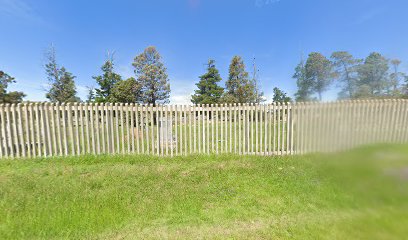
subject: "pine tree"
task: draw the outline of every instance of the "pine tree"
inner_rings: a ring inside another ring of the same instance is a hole
[[[248,77],[248,72],[245,71],[245,64],[240,56],[234,56],[229,67],[229,77],[226,83],[226,92],[223,101],[229,103],[250,103],[255,101],[255,87],[251,82]]]
[[[222,80],[218,70],[215,66],[215,60],[208,60],[207,71],[204,75],[200,76],[200,81],[196,85],[198,88],[192,96],[192,103],[197,104],[212,104],[219,103],[223,93],[224,89],[217,84]]]
[[[110,95],[111,95],[111,91],[115,84],[121,81],[122,77],[118,74],[114,72],[114,63],[113,56],[109,56],[109,54],[108,53],[108,58],[102,66],[101,68],[102,72],[102,75],[96,76],[93,77],[99,85],[99,88],[95,89],[96,93],[95,100],[97,102],[111,102]]]
[[[2,71],[0,71],[0,103],[20,103],[26,95],[22,92],[12,91],[14,92],[7,92],[8,85],[11,83],[15,83],[15,82],[14,78]]]
[[[48,61],[45,68],[50,86],[50,88],[46,94],[46,97],[52,102],[76,102],[81,100],[76,96],[77,93],[74,81],[75,77],[63,67],[60,68],[57,63],[56,58],[55,50],[52,46],[46,54],[47,60]]]
[[[358,82],[357,73],[358,68],[362,60],[356,59],[349,53],[345,51],[334,52],[331,56],[335,72],[335,76],[341,84],[342,88],[341,92],[339,94],[339,99],[351,99],[355,98],[355,94],[357,90],[357,86]]]
[[[310,53],[305,65],[305,75],[307,82],[311,84],[311,89],[313,93],[317,93],[319,100],[322,100],[322,93],[327,90],[332,81],[333,77],[332,69],[333,67],[332,63],[324,56],[321,53],[315,52]]]
[[[358,88],[357,97],[361,98],[378,97],[382,97],[388,94],[391,83],[388,72],[389,70],[389,60],[384,57],[379,53],[372,52],[364,61],[364,63],[359,66],[358,70],[359,84]]]
[[[161,60],[161,56],[154,46],[150,46],[144,50],[144,52],[136,57],[132,65],[135,67],[135,73],[137,77],[137,80],[141,87],[141,91],[140,100],[144,103],[156,105],[158,103],[168,103],[170,95],[170,86],[168,76],[166,72],[167,70]]]
[[[66,102],[79,102],[80,100],[76,95],[77,93],[74,80],[76,78],[71,73],[66,71],[66,70],[63,66],[59,71],[59,79],[51,83],[51,87],[46,96],[51,102],[57,102],[61,103]]]

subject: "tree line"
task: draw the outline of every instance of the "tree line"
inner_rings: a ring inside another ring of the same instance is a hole
[[[151,46],[147,48],[140,54],[135,57],[132,64],[136,78],[132,77],[124,79],[119,74],[115,72],[115,68],[113,56],[109,54],[107,59],[101,67],[101,74],[92,78],[99,84],[98,88],[89,87],[88,90],[87,102],[97,102],[102,103],[107,102],[116,103],[114,102],[129,103],[142,103],[149,104],[168,103],[170,95],[170,85],[166,69],[156,48]],[[64,67],[59,67],[55,59],[55,49],[51,48],[47,55],[47,63],[45,66],[50,88],[45,96],[52,102],[73,102],[80,101],[78,97],[74,81],[75,76],[67,72]]]
[[[297,89],[295,96],[295,101],[309,101],[322,100],[323,93],[333,86],[340,88],[338,99],[397,98],[408,98],[408,75],[399,70],[402,61],[395,59],[390,60],[375,52],[363,59],[354,58],[351,54],[345,51],[333,52],[329,58],[318,52],[310,53],[305,62],[302,58],[296,67],[293,77],[296,81]],[[100,68],[101,74],[93,77],[98,87],[88,87],[88,94],[86,102],[96,102],[100,103],[109,102],[156,104],[164,104],[169,103],[170,93],[170,81],[166,69],[159,53],[154,46],[150,46],[134,58],[133,65],[135,76],[125,79],[115,71],[115,67],[113,54],[109,54],[106,60]],[[199,77],[194,93],[191,97],[191,103],[198,104],[245,103],[259,103],[267,101],[259,83],[258,70],[254,60],[252,76],[247,70],[242,57],[234,56],[229,64],[228,78],[225,82],[225,87],[219,85],[222,79],[213,59],[208,60],[205,73]],[[53,102],[77,102],[81,101],[77,95],[74,75],[58,63],[54,47],[50,47],[46,52],[46,62],[44,66],[49,86],[46,92],[46,98]],[[0,70],[0,103],[21,103],[26,95],[22,92],[7,92],[8,85],[15,82],[14,78]],[[289,102],[293,100],[282,90],[274,87],[272,102]]]
[[[293,78],[297,80],[297,84],[298,90],[295,95],[295,101],[301,101],[322,100],[322,94],[330,88],[334,84],[341,88],[338,94],[338,99],[358,99],[381,98],[408,98],[408,75],[398,70],[402,62],[398,59],[388,59],[376,52],[371,53],[364,59],[358,59],[348,52],[344,51],[338,51],[331,54],[330,58],[325,57],[322,53],[314,52],[310,53],[306,61],[302,59],[296,68]]]

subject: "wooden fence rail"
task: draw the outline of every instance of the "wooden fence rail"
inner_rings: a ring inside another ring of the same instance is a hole
[[[85,103],[59,104],[46,103],[0,104],[0,158],[39,157],[93,154],[151,154],[165,156],[196,154],[224,153],[270,155],[302,154],[312,152],[320,152],[339,151],[364,144],[379,143],[408,143],[408,100],[363,100],[361,101],[342,101],[326,103],[276,103],[264,105],[244,104],[197,105],[193,106],[181,105],[161,105],[157,106],[130,104],[89,104]]]

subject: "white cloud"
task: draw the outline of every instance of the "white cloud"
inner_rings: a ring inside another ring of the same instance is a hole
[[[76,86],[77,92],[77,96],[81,98],[80,99],[84,101],[85,100],[87,99],[88,92],[88,88],[86,86],[78,85]]]
[[[170,100],[170,104],[179,105],[191,105],[191,96],[190,94],[188,95],[171,95]]]
[[[170,99],[170,103],[173,104],[179,104],[190,105],[191,103],[191,96],[194,92],[195,87],[195,83],[193,81],[185,80],[170,80],[171,90]]]

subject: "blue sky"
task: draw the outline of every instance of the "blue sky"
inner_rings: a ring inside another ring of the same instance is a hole
[[[209,58],[214,58],[224,81],[227,77],[229,63],[233,55],[242,55],[250,72],[254,56],[259,69],[262,88],[270,101],[273,86],[278,86],[292,95],[296,90],[295,80],[291,77],[303,51],[305,55],[313,51],[318,51],[328,56],[334,51],[345,50],[360,58],[364,57],[374,50],[380,52],[389,58],[398,58],[403,61],[402,70],[408,71],[408,31],[406,27],[408,20],[408,1],[404,0],[146,0],[87,1],[79,0],[63,1],[39,0],[0,0],[0,69],[15,77],[18,82],[10,88],[21,90],[27,93],[27,100],[45,100],[46,77],[42,66],[44,62],[44,51],[51,43],[55,45],[59,62],[75,75],[80,98],[86,97],[86,86],[97,86],[92,77],[100,73],[99,69],[105,58],[107,51],[115,51],[117,71],[125,77],[133,76],[132,59],[150,45],[156,46],[160,52],[167,67],[172,89],[171,102],[188,104],[198,78],[205,70],[205,64]],[[336,90],[331,90],[324,95],[326,100],[334,99]]]

